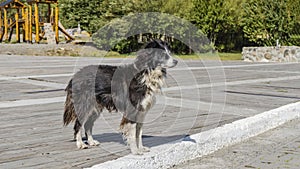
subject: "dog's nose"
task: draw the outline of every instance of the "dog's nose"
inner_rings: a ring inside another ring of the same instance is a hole
[[[178,62],[178,61],[174,59],[173,61],[173,65],[176,66]]]

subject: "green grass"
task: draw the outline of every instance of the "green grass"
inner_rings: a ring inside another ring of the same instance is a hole
[[[242,54],[240,53],[219,53],[220,59],[223,60],[241,60],[242,58]]]
[[[240,53],[214,53],[216,54],[208,53],[204,53],[206,54],[202,54],[196,55],[197,54],[187,55],[176,55],[174,56],[181,58],[179,59],[188,60],[199,60],[197,59],[206,60],[221,60],[225,61],[241,60],[242,56],[242,54]],[[123,58],[133,58],[136,56],[133,54],[120,54],[116,52],[109,52],[105,57]]]

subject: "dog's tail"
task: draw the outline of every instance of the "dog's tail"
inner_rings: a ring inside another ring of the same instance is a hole
[[[70,80],[68,85],[67,86],[65,90],[67,92],[67,96],[66,98],[64,111],[63,120],[64,126],[66,126],[70,123],[76,120],[77,118],[75,111],[74,105],[72,99],[72,80]]]

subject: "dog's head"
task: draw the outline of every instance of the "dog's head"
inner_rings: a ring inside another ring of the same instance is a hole
[[[155,68],[160,67],[164,69],[167,68],[171,68],[177,65],[178,61],[172,57],[169,49],[168,48],[167,44],[160,40],[154,40],[150,42],[145,46],[145,47],[137,52],[137,54],[136,63],[138,67],[143,66],[141,67]]]

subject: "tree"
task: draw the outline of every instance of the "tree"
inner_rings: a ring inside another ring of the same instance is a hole
[[[160,12],[171,14],[189,20],[191,16],[191,11],[193,8],[193,0],[184,0],[186,1],[178,0],[165,0],[163,6],[162,4]]]
[[[63,23],[67,27],[76,27],[79,22],[83,29],[89,31],[90,33],[94,33],[103,26],[108,23],[113,19],[122,17],[130,13],[154,11],[160,11],[160,7],[162,6],[163,0],[156,0],[154,1],[146,0],[90,0],[60,0],[60,17]]]
[[[300,46],[300,29],[299,31],[300,23],[300,1],[290,0],[288,0],[288,1],[287,9],[288,15],[291,19],[293,23],[293,27],[290,33],[289,32],[290,38],[289,43],[292,45]]]
[[[101,10],[101,5],[103,1],[95,0],[61,0],[59,1],[60,9],[60,18],[62,22],[65,27],[72,28],[77,27],[78,23],[80,23],[82,28],[83,29],[91,33],[95,32],[100,27],[105,24],[100,18],[104,15],[103,10]]]
[[[250,0],[244,3],[244,13],[242,23],[244,33],[246,38],[253,42],[257,43],[259,45],[270,46],[276,44],[276,40],[279,39],[282,45],[290,45],[290,38],[291,34],[297,23],[296,19],[292,13],[291,6],[287,5],[292,3],[292,1],[284,0]]]
[[[214,45],[220,50],[231,50],[238,47],[238,44],[241,44],[242,38],[241,28],[239,24],[241,17],[242,12],[240,7],[244,0],[226,0],[222,1],[218,0],[193,0],[193,6],[191,18],[191,22],[195,23],[208,37],[213,45]]]

